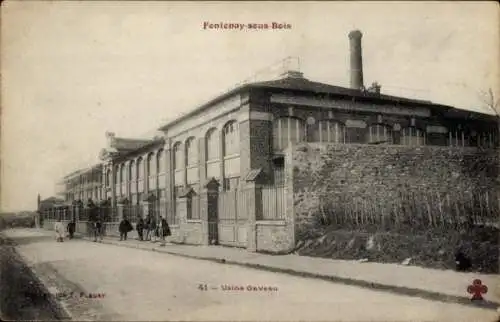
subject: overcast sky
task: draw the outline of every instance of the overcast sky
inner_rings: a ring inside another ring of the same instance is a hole
[[[488,88],[499,88],[498,50],[499,42],[498,8],[494,2],[482,3],[364,3],[304,2],[282,3],[132,2],[8,2],[2,5],[1,54],[2,81],[1,210],[36,209],[37,192],[45,198],[54,194],[56,181],[73,170],[97,162],[99,150],[106,145],[105,131],[113,131],[118,136],[131,137],[154,133],[165,119],[174,117],[223,92],[260,70],[288,56],[299,57],[301,70],[309,79],[348,87],[348,32],[355,28],[362,30],[365,85],[378,80],[384,93],[426,99],[467,109],[480,109],[482,105],[477,93]],[[212,23],[288,23],[293,27],[288,30],[203,30],[204,21]]]

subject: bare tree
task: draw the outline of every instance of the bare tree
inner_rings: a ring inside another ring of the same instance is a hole
[[[486,107],[492,111],[495,115],[497,119],[498,131],[500,137],[500,99],[496,98],[492,88],[489,88],[488,91],[482,91],[479,93],[479,97]]]
[[[484,103],[487,108],[494,112],[497,117],[499,117],[500,115],[500,100],[495,98],[495,94],[494,94],[492,89],[490,88],[489,87],[488,91],[481,91],[479,94],[480,100]]]

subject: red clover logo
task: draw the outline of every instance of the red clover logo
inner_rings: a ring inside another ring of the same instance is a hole
[[[479,279],[475,279],[472,284],[468,286],[467,291],[469,294],[473,294],[471,300],[483,300],[482,294],[486,294],[488,290],[487,286],[482,284],[482,281]]]

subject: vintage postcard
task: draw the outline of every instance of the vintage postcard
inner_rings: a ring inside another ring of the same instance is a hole
[[[499,245],[500,187],[499,170],[500,135],[499,7],[496,2],[361,2],[55,1],[3,1],[1,11],[1,127],[0,320],[197,321],[500,321]]]

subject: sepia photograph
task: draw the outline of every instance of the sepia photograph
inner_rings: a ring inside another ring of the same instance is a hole
[[[500,7],[496,1],[323,1],[6,1],[1,6],[0,71],[0,321],[457,321],[500,322]]]

